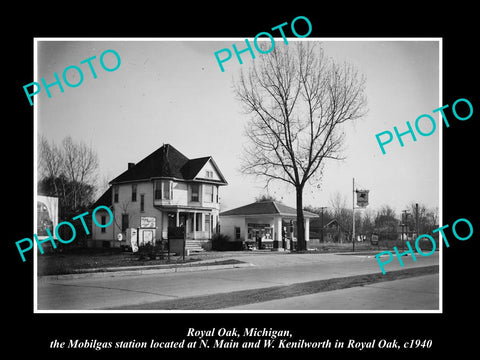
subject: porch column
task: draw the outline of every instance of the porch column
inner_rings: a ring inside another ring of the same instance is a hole
[[[279,216],[274,218],[274,222],[275,228],[276,237],[275,239],[276,243],[274,247],[279,248],[283,248],[282,241],[282,218]]]
[[[196,237],[196,212],[193,212],[193,230],[192,228],[193,239],[197,238]]]
[[[176,213],[176,227],[179,227],[179,210],[177,210]]]

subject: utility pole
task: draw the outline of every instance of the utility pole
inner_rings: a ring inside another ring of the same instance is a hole
[[[355,180],[353,177],[352,194],[352,209],[353,207],[352,215],[353,213],[352,219],[353,217],[352,224],[352,239],[353,253],[355,250]]]
[[[417,202],[415,205],[416,222],[416,237],[420,236],[419,235],[419,220],[418,207],[419,207]]]
[[[407,232],[407,231],[404,230],[407,228],[408,216],[408,210],[402,210],[403,215],[402,218],[402,250],[404,250],[404,244],[405,242],[403,238],[403,234]],[[408,233],[407,235],[407,240],[408,238]]]

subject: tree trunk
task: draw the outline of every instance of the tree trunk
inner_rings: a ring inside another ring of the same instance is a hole
[[[303,187],[299,186],[300,187],[296,187],[296,197],[297,219],[297,250],[302,251],[306,250],[305,229],[303,210]]]

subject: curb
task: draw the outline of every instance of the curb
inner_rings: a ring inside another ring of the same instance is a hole
[[[37,279],[38,283],[42,283],[50,281],[61,280],[87,279],[90,278],[102,278],[122,276],[148,275],[153,274],[175,273],[182,272],[204,271],[224,269],[241,268],[251,267],[256,265],[249,263],[239,263],[237,264],[214,265],[196,266],[184,266],[154,269],[150,268],[146,269],[122,270],[116,271],[109,271],[89,272],[73,274],[52,275],[40,276]]]

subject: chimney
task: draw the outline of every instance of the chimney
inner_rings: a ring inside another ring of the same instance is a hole
[[[135,166],[135,163],[129,162],[128,165],[128,170]]]

